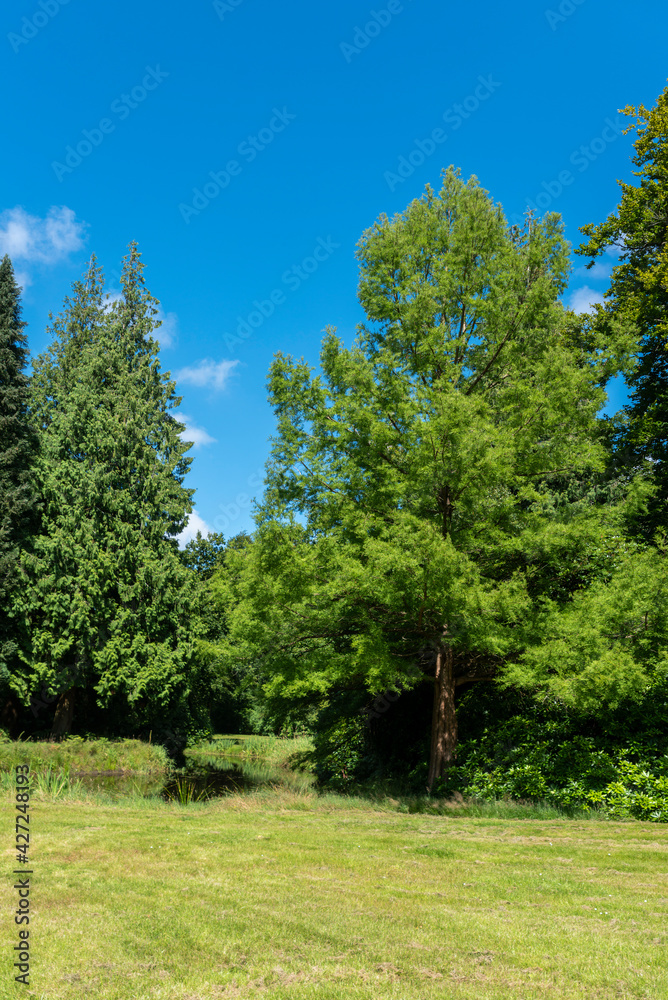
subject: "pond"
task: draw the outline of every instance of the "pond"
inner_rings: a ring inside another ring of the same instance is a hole
[[[116,797],[140,795],[184,802],[197,801],[219,797],[236,792],[253,791],[264,787],[285,788],[294,791],[305,791],[313,784],[314,778],[310,775],[256,762],[246,761],[222,755],[206,758],[186,758],[186,767],[160,775],[129,774],[121,772],[73,773],[71,777],[81,782],[85,789],[103,792]]]

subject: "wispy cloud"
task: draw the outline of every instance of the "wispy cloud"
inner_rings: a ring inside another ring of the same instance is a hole
[[[616,246],[612,246],[606,248],[601,256],[594,261],[593,265],[590,269],[584,264],[576,268],[573,273],[576,276],[593,280],[609,281],[614,267],[620,263],[620,248]]]
[[[44,218],[31,215],[19,206],[0,212],[0,255],[9,254],[13,261],[31,264],[39,263],[53,265],[65,260],[70,254],[81,249],[85,241],[86,223],[77,220],[73,210],[65,206],[52,206]]]
[[[213,531],[195,510],[188,516],[188,522],[185,529],[176,537],[180,548],[184,548],[188,542],[196,538],[198,531],[204,536]]]
[[[203,359],[194,366],[183,368],[175,374],[176,380],[203,388],[208,387],[221,391],[225,388],[234,369],[240,363],[236,360],[227,360],[216,362],[211,359]]]
[[[211,437],[205,429],[198,426],[194,420],[186,414],[180,413],[177,418],[185,425],[185,431],[180,435],[183,441],[192,441],[195,448],[208,445],[216,442],[215,438]]]
[[[597,260],[590,269],[585,266],[579,267],[575,269],[574,274],[580,277],[587,277],[593,280],[606,280],[611,277],[613,266],[612,262],[609,263]]]
[[[162,323],[155,333],[155,337],[163,348],[173,347],[178,337],[179,327],[177,314],[173,312],[165,313],[159,306],[157,319]]]
[[[570,309],[578,313],[594,313],[594,304],[604,304],[604,300],[603,295],[587,286],[577,289],[571,294],[568,305]]]

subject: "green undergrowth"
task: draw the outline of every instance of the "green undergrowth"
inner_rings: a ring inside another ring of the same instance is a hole
[[[589,716],[568,711],[563,706],[538,704],[516,692],[504,692],[492,686],[467,692],[458,702],[459,740],[456,760],[447,777],[433,788],[437,800],[459,796],[470,802],[529,802],[573,816],[595,812],[616,819],[635,819],[659,823],[668,822],[668,683],[657,683],[641,702],[628,704],[618,711]],[[368,721],[360,710],[364,701],[349,694],[334,702],[323,712],[314,736],[313,764],[321,788],[372,795],[381,788],[395,797],[425,797],[429,751],[425,721],[430,706],[421,692],[408,692]]]
[[[7,739],[0,741],[0,772],[11,771],[18,764],[29,764],[32,771],[46,771],[55,769],[65,772],[118,771],[140,773],[161,773],[166,771],[171,764],[163,746],[132,739],[111,740],[103,738],[85,739],[79,736],[72,736],[57,742],[27,741],[11,741]]]
[[[458,763],[449,777],[448,784],[458,789],[464,797],[476,799],[527,799],[546,802],[564,810],[599,810],[616,819],[630,818],[654,822],[668,822],[668,757],[665,740],[658,739],[652,746],[627,737],[623,745],[614,745],[598,736],[579,733],[564,734],[563,728],[547,721],[540,727],[531,720],[516,718],[484,733],[476,740],[463,745]]]

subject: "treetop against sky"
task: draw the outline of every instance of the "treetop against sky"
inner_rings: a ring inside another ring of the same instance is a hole
[[[53,0],[39,0],[3,13],[5,55],[0,70],[11,99],[5,109],[5,133],[13,154],[3,158],[0,251],[11,256],[20,286],[31,354],[35,356],[50,343],[45,327],[94,251],[105,271],[108,291],[119,293],[120,261],[131,239],[143,252],[148,286],[161,301],[161,365],[175,378],[194,459],[187,485],[197,490],[189,531],[210,527],[232,535],[252,526],[252,498],[258,495],[275,421],[266,396],[266,372],[279,349],[317,364],[322,332],[330,324],[349,345],[364,314],[357,300],[356,242],[382,213],[392,216],[422,194],[427,183],[438,189],[442,168],[454,163],[465,178],[474,173],[513,222],[527,210],[561,212],[571,244],[581,243],[579,227],[606,218],[620,199],[616,179],[632,180],[632,141],[618,110],[628,104],[653,104],[668,76],[664,42],[668,15],[658,0],[650,4],[649,17],[629,17],[628,4],[546,0],[547,7],[523,0],[510,7],[483,0],[475,13],[434,0],[383,0],[373,7],[356,0],[321,6],[301,0],[286,7],[266,0],[217,0],[187,7],[174,1],[96,6]],[[606,251],[589,271],[577,257],[563,301],[581,311],[601,300],[615,257]],[[616,410],[624,396],[614,387],[607,410]]]

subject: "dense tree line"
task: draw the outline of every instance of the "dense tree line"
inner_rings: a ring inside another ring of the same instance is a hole
[[[133,243],[124,264],[120,299],[108,298],[95,258],[51,325],[52,344],[27,373],[27,347],[11,260],[0,266],[0,487],[4,501],[0,529],[0,682],[4,687],[5,723],[36,732],[152,733],[174,745],[210,727],[314,732],[323,774],[382,773],[389,715],[420,780],[431,791],[447,787],[464,765],[458,744],[460,710],[464,710],[464,753],[490,704],[522,706],[522,717],[579,718],[595,730],[660,691],[668,671],[666,540],[668,204],[668,90],[652,109],[632,108],[638,185],[624,184],[617,214],[584,229],[589,264],[612,247],[618,254],[604,305],[579,316],[563,306],[571,251],[556,213],[514,227],[476,180],[447,169],[440,192],[429,189],[395,218],[380,217],[358,243],[359,298],[367,317],[349,348],[329,328],[316,373],[304,361],[277,354],[267,383],[278,424],[253,538],[199,537],[179,553],[176,539],[192,509],[175,385],[160,368],[155,301],[145,286],[141,256]],[[600,418],[609,380],[622,373],[631,389],[631,403],[613,418]],[[393,711],[367,712],[382,692]]]

